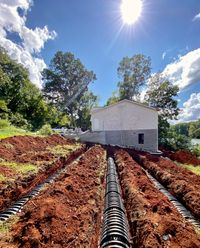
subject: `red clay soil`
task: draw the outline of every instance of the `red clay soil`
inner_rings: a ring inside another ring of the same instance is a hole
[[[165,149],[161,149],[163,152],[164,156],[166,156],[173,160],[175,160],[181,163],[190,164],[195,165],[193,166],[197,166],[200,165],[200,159],[198,158],[189,151],[183,150],[181,150],[174,152],[169,151]]]
[[[99,146],[94,146],[85,153],[78,163],[73,165],[68,168],[67,172],[62,175],[52,186],[30,202],[28,204],[23,215],[21,216],[19,221],[13,227],[12,233],[14,242],[2,244],[1,248],[18,247],[28,248],[32,247],[37,248],[43,247],[48,248],[97,248],[99,242],[101,223],[101,218],[103,206],[104,184],[104,177],[106,165],[106,151]]]
[[[57,161],[52,167],[47,170],[43,170],[38,172],[37,174],[33,174],[23,179],[19,178],[19,179],[11,183],[7,186],[7,184],[4,188],[0,183],[0,211],[4,210],[8,207],[14,202],[28,193],[35,187],[41,183],[50,176],[52,175],[58,170],[65,166],[66,166],[74,160],[84,152],[85,148],[83,147],[69,154],[67,158],[62,158]]]
[[[196,175],[182,167],[177,165],[168,159],[160,158],[155,162],[151,161],[150,157],[140,156],[140,163],[164,186],[178,199],[192,212],[194,216],[200,220],[200,189],[199,187],[200,183],[200,176]]]
[[[63,145],[74,144],[74,141],[65,138],[59,135],[54,134],[50,136],[44,137],[22,136],[16,136],[0,140],[0,158],[5,160],[19,162],[31,162],[31,160],[23,160],[30,154],[35,154],[36,152],[40,154],[40,152],[45,151],[47,147],[50,147],[58,145]]]
[[[124,199],[129,221],[130,229],[134,244],[134,247],[142,248],[167,247],[171,247],[176,248],[180,247],[185,248],[200,248],[200,238],[198,238],[192,225],[185,220],[174,207],[171,203],[153,184],[142,169],[131,157],[127,152],[120,150],[115,153],[115,156],[118,167],[120,178]]]
[[[15,201],[21,197],[28,193],[36,186],[42,182],[56,171],[69,163],[80,155],[85,151],[85,147],[83,145],[82,147],[69,154],[64,157],[55,156],[49,152],[41,158],[45,162],[45,160],[50,162],[43,165],[39,169],[38,173],[31,174],[25,177],[18,177],[18,179],[9,183],[5,182],[0,183],[0,211],[4,210],[8,207]],[[22,160],[21,158],[22,156],[26,157],[26,161],[23,162],[29,162],[33,163],[35,161],[30,159],[29,153],[44,150],[48,147],[59,145],[73,144],[74,142],[64,138],[58,135],[53,135],[51,136],[42,138],[40,137],[31,137],[27,136],[21,137],[21,136],[5,139],[0,141],[0,148],[2,155],[0,152],[0,158],[7,159],[7,161],[9,157],[9,161],[22,162]],[[7,177],[12,176],[14,172],[10,169],[0,168],[0,172],[4,172],[2,174],[6,174]],[[51,159],[57,160],[52,164]],[[38,162],[38,157],[34,159]],[[25,147],[27,148],[25,153]]]

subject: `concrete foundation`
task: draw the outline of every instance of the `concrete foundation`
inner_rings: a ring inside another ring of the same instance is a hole
[[[80,136],[80,140],[95,143],[105,144],[116,145],[126,147],[132,147],[136,149],[141,150],[153,152],[157,152],[158,150],[158,130],[156,129],[139,129],[135,130],[123,130],[117,131],[119,130],[113,131],[103,131],[87,132],[81,135]],[[140,134],[144,134],[144,144],[139,144],[138,135]]]

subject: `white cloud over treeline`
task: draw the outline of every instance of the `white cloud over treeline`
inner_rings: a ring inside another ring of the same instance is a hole
[[[183,122],[194,121],[200,118],[200,92],[198,93],[193,93],[191,94],[189,99],[183,104],[183,108],[182,108],[180,113],[179,115],[178,122]]]
[[[0,0],[0,45],[7,51],[11,58],[16,60],[20,63],[24,65],[29,71],[30,75],[30,80],[39,87],[41,87],[41,72],[46,66],[46,65],[43,59],[39,57],[39,54],[44,45],[46,41],[55,39],[56,35],[56,31],[49,31],[47,26],[42,27],[44,28],[36,27],[33,29],[27,27],[26,22],[27,13],[31,8],[33,1],[29,0]],[[16,34],[19,38],[20,42],[16,42],[8,38],[9,34]]]
[[[189,52],[185,55],[181,56],[176,60],[170,64],[168,64],[165,68],[163,72],[163,75],[167,77],[173,83],[178,86],[180,90],[182,90],[189,86],[193,85],[199,82],[200,82],[200,69],[199,71],[200,65],[200,48],[197,49]]]
[[[200,85],[200,48],[197,49],[192,51],[191,51],[186,54],[182,56],[179,56],[178,59],[167,65],[163,71],[163,75],[169,79],[173,84],[178,86],[180,90],[180,92],[187,88],[196,85],[194,86]],[[196,120],[200,117],[200,93],[198,92],[196,93],[192,93],[189,98],[184,104],[183,102],[183,107],[179,116],[178,117],[178,122],[184,122]]]

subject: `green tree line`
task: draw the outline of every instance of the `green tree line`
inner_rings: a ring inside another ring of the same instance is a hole
[[[39,89],[30,81],[28,71],[20,64],[10,58],[3,49],[0,49],[0,118],[9,120],[10,123],[18,127],[34,130],[41,128],[44,124],[48,123],[53,127],[80,127],[84,130],[89,129],[91,125],[90,120],[90,109],[98,105],[98,97],[88,90],[88,86],[96,80],[96,76],[94,72],[87,69],[82,62],[71,53],[58,51],[51,60],[49,67],[42,72],[43,80],[43,87],[42,91]],[[151,74],[151,58],[141,54],[137,54],[130,57],[124,57],[120,62],[117,71],[120,80],[117,85],[117,89],[113,93],[106,103],[108,105],[124,99],[136,101],[141,101],[141,92],[144,95],[142,103],[157,109],[159,116],[159,145],[165,147],[176,150],[182,148],[187,148],[189,145],[189,138],[200,138],[200,121],[195,122],[178,124],[172,127],[169,123],[170,120],[176,120],[179,113],[177,98],[179,89],[160,73]]]
[[[173,129],[179,134],[184,135],[191,138],[196,139],[194,138],[199,139],[200,139],[200,119],[196,120],[198,121],[194,121],[185,123],[180,123],[173,126]]]
[[[7,120],[14,126],[30,130],[35,130],[40,129],[43,125],[48,124],[54,127],[75,127],[77,126],[87,130],[90,126],[90,109],[97,104],[98,97],[91,92],[89,92],[87,87],[96,77],[94,73],[87,70],[83,65],[80,60],[75,58],[73,54],[67,53],[57,52],[51,62],[50,69],[45,69],[43,72],[44,87],[43,92],[30,81],[28,71],[20,64],[10,58],[7,54],[5,50],[1,48],[0,51],[0,118]]]

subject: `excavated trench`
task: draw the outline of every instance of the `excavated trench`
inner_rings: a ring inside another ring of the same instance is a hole
[[[20,198],[16,201],[9,207],[5,210],[1,212],[0,213],[0,221],[5,221],[9,219],[12,215],[14,215],[22,210],[26,203],[30,200],[35,196],[37,196],[40,192],[42,190],[46,187],[47,187],[52,183],[63,173],[65,173],[68,168],[69,165],[72,164],[80,159],[83,155],[86,149],[85,148],[81,148],[71,154],[57,169],[57,170],[54,169],[44,181],[40,183],[30,191],[22,197]]]
[[[20,222],[14,225],[13,244],[17,246],[10,246],[6,243],[4,247],[40,247],[89,247],[94,248],[98,247],[102,248],[155,247],[192,247],[196,248],[200,247],[200,239],[196,233],[200,226],[199,222],[195,219],[191,213],[187,210],[153,177],[131,158],[131,157],[125,150],[105,147],[105,150],[99,147],[92,147],[78,159],[75,166],[68,167],[58,171],[52,175],[23,198],[19,200],[10,208],[5,212],[0,215],[0,220],[5,220],[18,211],[34,196],[38,195],[35,200],[32,198],[33,205],[27,204],[28,206],[20,218]],[[103,157],[106,149],[107,151],[107,162]],[[51,182],[55,183],[53,188],[47,187]],[[107,164],[107,172],[105,176],[106,162]],[[52,206],[49,208],[49,202]],[[45,191],[41,190],[45,187]]]
[[[197,222],[189,223],[183,215],[174,205],[164,193],[163,188],[159,188],[152,182],[153,178],[150,179],[140,165],[134,161],[128,153],[124,150],[118,149],[114,151],[114,155],[119,174],[119,177],[121,185],[124,202],[127,213],[131,236],[133,241],[133,247],[196,247],[200,247],[200,239],[198,234],[199,230],[195,228],[199,226]]]
[[[130,248],[130,241],[128,223],[126,218],[126,214],[123,202],[122,197],[121,191],[115,164],[112,158],[108,158],[108,165],[106,179],[105,205],[104,209],[102,230],[100,246],[102,248],[111,247],[115,247]]]

